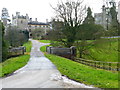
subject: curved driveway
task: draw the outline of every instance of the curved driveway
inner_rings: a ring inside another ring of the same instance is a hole
[[[24,67],[18,70],[12,75],[3,79],[2,82],[2,88],[53,88],[51,87],[58,88],[62,88],[63,86],[61,82],[61,80],[59,80],[55,81],[54,78],[52,80],[52,75],[57,74],[55,73],[60,74],[59,72],[53,64],[45,57],[44,57],[43,53],[39,50],[41,46],[47,45],[49,44],[41,43],[35,40],[31,40],[32,42],[32,46],[33,44],[31,51],[31,57],[27,65]]]
[[[51,62],[50,60],[43,56],[45,55],[40,51],[40,47],[45,45],[49,45],[47,44],[38,42],[40,41],[34,40],[30,40],[32,41],[32,45],[33,45],[31,50],[31,54],[30,54],[31,56],[29,62],[28,61],[27,65],[20,69],[14,72],[13,75],[12,75],[8,77],[2,78],[2,88],[79,88],[77,87],[82,88],[93,88],[88,86],[87,86],[83,84],[77,83],[73,81],[71,81],[65,77],[62,77],[60,73],[56,68]]]

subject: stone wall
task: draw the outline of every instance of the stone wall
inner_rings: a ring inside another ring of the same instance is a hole
[[[48,46],[50,47],[46,47],[46,52],[51,53],[49,54],[53,54],[67,58],[72,59],[76,56],[76,48],[73,46],[69,48],[63,48]]]
[[[9,54],[10,58],[12,56],[24,55],[24,54],[26,51],[26,47],[22,46],[22,47],[13,48],[9,49]]]

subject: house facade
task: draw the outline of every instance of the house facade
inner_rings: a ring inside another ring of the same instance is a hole
[[[50,30],[49,24],[47,23],[38,22],[36,17],[34,21],[33,21],[31,17],[30,19],[27,13],[24,17],[24,15],[20,15],[20,12],[16,12],[16,13],[15,17],[13,14],[12,17],[12,26],[15,26],[22,30],[28,30],[31,36],[31,31],[34,30],[38,29],[42,29],[45,33],[46,35],[47,30]]]
[[[36,17],[35,20],[32,20],[32,18],[29,18],[28,14],[24,15],[21,15],[20,12],[16,12],[16,14],[14,15],[12,15],[12,19],[10,25],[10,26],[15,27],[17,27],[19,31],[20,30],[28,30],[30,35],[31,33],[31,31],[34,30],[38,29],[43,30],[41,31],[45,33],[44,34],[48,33],[46,32],[49,31],[51,27],[50,24],[51,23],[45,22],[47,23],[39,22]],[[1,20],[6,28],[7,26],[8,28],[8,20],[10,22],[8,11],[6,8],[3,8],[2,11]],[[6,29],[7,31],[7,28]]]
[[[37,30],[38,29],[43,30],[44,34],[46,34],[48,30],[49,32],[50,28],[50,25],[47,23],[38,22],[36,17],[35,21],[31,20],[33,19],[31,17],[30,20],[28,23],[28,29],[30,34],[30,38],[32,36],[32,32],[33,30]]]
[[[28,26],[29,18],[28,14],[24,15],[26,16],[20,15],[20,12],[16,12],[16,13],[15,17],[13,14],[12,17],[12,26],[15,26],[22,30],[28,30]]]
[[[95,20],[95,24],[97,24],[102,25],[105,29],[109,29],[108,28],[111,22],[111,15],[109,13],[108,7],[107,9],[105,5],[103,5],[102,8],[102,12],[100,13],[95,13],[94,16]]]
[[[103,24],[102,21],[102,13],[95,13],[94,16],[96,25],[97,24],[103,25],[101,24]]]
[[[36,17],[35,21],[32,21],[31,17],[30,20],[28,23],[28,29],[30,30],[39,29],[37,28],[45,29],[49,29],[49,24],[47,23],[38,22]]]

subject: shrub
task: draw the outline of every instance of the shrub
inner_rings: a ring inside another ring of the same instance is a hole
[[[26,42],[28,41],[29,37],[28,35],[30,34],[28,32],[23,30],[23,31],[18,29],[17,27],[12,27],[10,26],[7,30],[7,31],[5,36],[7,41],[9,42],[10,46],[15,47],[21,46]]]

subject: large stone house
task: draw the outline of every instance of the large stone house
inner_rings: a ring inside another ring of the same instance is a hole
[[[95,13],[94,16],[96,25],[97,24],[103,25],[101,24],[103,24],[102,19],[102,15],[104,14],[100,13]]]
[[[31,31],[34,30],[40,29],[44,30],[44,34],[46,34],[49,29],[50,31],[50,25],[47,23],[38,22],[36,17],[35,22],[34,20],[33,22],[31,17],[30,20],[28,23],[28,29],[31,37]]]
[[[47,23],[38,22],[36,17],[35,21],[33,21],[31,17],[30,19],[27,13],[24,17],[24,15],[20,15],[20,12],[16,12],[16,13],[15,17],[13,14],[12,17],[12,26],[16,26],[17,27],[21,30],[28,30],[31,36],[31,30],[35,30],[39,28],[43,30],[45,33],[46,35],[47,30],[50,30],[50,25]]]
[[[43,30],[44,34],[46,34],[49,29],[50,31],[51,25],[50,27],[50,23],[47,22],[45,23],[37,21],[37,17],[33,22],[32,18],[29,18],[28,14],[24,15],[20,15],[20,12],[16,12],[16,14],[14,15],[12,15],[12,23],[10,25],[14,27],[17,27],[19,31],[20,30],[28,30],[31,36],[31,31],[34,30],[39,29]],[[8,21],[10,21],[8,11],[6,8],[3,8],[2,11],[1,19],[5,27],[8,27]]]
[[[12,17],[12,26],[15,26],[22,30],[28,30],[28,26],[29,18],[28,14],[24,15],[26,16],[20,15],[20,12],[16,12],[16,13],[15,17],[13,14]]]
[[[105,29],[109,29],[110,23],[111,25],[112,18],[110,13],[110,9],[112,6],[116,6],[116,4],[115,0],[103,0],[105,1],[103,7],[102,8],[102,12],[100,13],[95,13],[94,18],[95,16],[95,23],[98,24],[102,25]],[[120,23],[120,0],[118,6],[118,12],[117,10],[118,14],[118,19]]]
[[[95,20],[95,24],[99,24],[102,25],[105,29],[109,29],[108,28],[111,22],[111,15],[108,14],[108,9],[104,6],[106,5],[103,5],[102,10],[102,12],[100,13],[95,13],[94,16]]]

